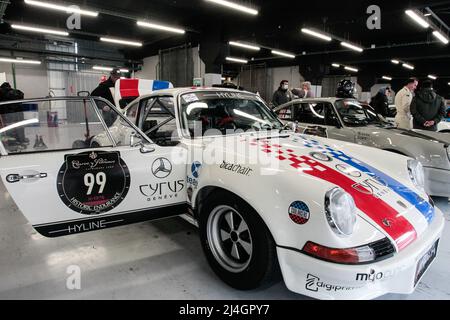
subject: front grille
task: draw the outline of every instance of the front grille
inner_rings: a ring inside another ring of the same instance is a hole
[[[395,248],[392,244],[390,240],[387,238],[385,238],[370,244],[368,245],[374,250],[375,256],[375,260],[382,260],[387,258],[391,256],[395,253]]]

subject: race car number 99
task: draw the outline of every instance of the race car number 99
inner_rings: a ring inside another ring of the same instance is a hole
[[[108,212],[118,206],[126,196],[128,192],[130,184],[130,174],[127,166],[120,156],[120,152],[107,152],[97,151],[65,156],[65,161],[58,174],[57,183],[58,192],[61,199],[67,207],[81,214],[92,215]]]

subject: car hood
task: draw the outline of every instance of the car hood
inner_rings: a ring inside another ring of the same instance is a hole
[[[302,176],[311,176],[327,184],[329,191],[334,187],[340,187],[352,196],[362,218],[369,221],[393,241],[396,245],[398,250],[405,248],[424,232],[433,219],[435,214],[434,208],[429,202],[427,198],[422,197],[418,191],[404,182],[405,177],[397,177],[387,174],[384,170],[373,165],[351,147],[344,150],[342,142],[333,140],[297,134],[264,135],[254,134],[240,136],[238,143],[244,146],[250,150],[250,154],[272,159],[283,174],[283,179],[288,179],[300,186],[307,187],[301,184],[309,179],[301,179]],[[379,157],[400,157],[378,150],[361,147],[372,152],[380,152]],[[236,150],[228,150],[225,146],[225,153],[230,154]],[[405,166],[405,176],[408,174]]]
[[[422,140],[427,141],[434,143],[438,143],[442,144],[446,146],[450,145],[450,135],[443,133],[421,130],[409,130],[392,127],[387,127],[371,125],[366,127],[361,127],[355,128],[359,131],[366,131],[369,133],[380,132],[380,130],[388,134],[397,134],[401,135],[405,137],[409,137]]]

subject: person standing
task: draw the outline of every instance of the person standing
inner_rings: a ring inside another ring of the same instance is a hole
[[[389,87],[382,87],[378,92],[372,99],[370,105],[374,108],[376,113],[386,118],[389,116],[389,98],[391,91]]]
[[[100,97],[105,99],[113,105],[115,104],[111,88],[114,88],[116,81],[120,79],[121,75],[120,69],[116,68],[111,71],[110,76],[107,80],[99,84],[97,88],[92,91],[91,96],[96,97]],[[117,114],[108,106],[105,103],[98,101],[97,104],[99,108],[102,112],[103,117],[107,126],[111,126],[117,118]]]
[[[405,86],[399,91],[395,97],[395,103],[397,114],[395,118],[395,122],[398,128],[410,130],[411,126],[412,115],[411,114],[410,107],[413,97],[415,91],[418,85],[418,81],[417,78],[410,78],[407,82]]]
[[[413,118],[413,125],[414,129],[420,129],[430,131],[437,131],[437,126],[442,120],[445,115],[446,109],[444,98],[436,94],[433,89],[433,85],[431,81],[427,80],[422,83],[421,88],[413,99],[410,107]]]
[[[284,80],[280,82],[280,86],[273,96],[272,103],[274,107],[274,108],[289,102],[293,100],[293,96],[289,89],[289,82],[286,80]]]
[[[312,87],[311,82],[307,81],[306,81],[304,82],[303,83],[301,89],[296,89],[292,90],[292,93],[299,98],[315,98],[314,92],[312,91]]]

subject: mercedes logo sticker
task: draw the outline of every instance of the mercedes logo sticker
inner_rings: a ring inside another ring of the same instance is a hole
[[[152,172],[154,176],[160,179],[163,179],[167,177],[171,174],[172,170],[172,165],[170,161],[168,159],[164,158],[158,158],[153,162],[152,167]]]

